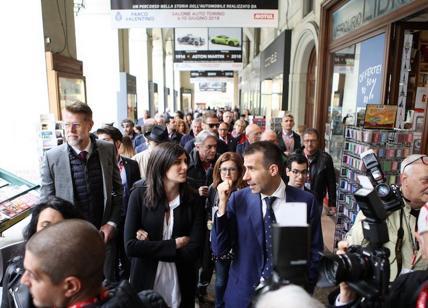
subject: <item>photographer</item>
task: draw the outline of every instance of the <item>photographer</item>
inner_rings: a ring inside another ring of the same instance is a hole
[[[389,260],[390,266],[390,281],[394,281],[400,274],[404,274],[416,270],[426,270],[428,267],[427,261],[422,258],[422,252],[419,248],[419,244],[415,235],[416,227],[416,223],[420,208],[428,201],[428,156],[419,154],[410,156],[402,161],[400,170],[401,190],[404,201],[404,208],[394,212],[389,215],[386,220],[388,231],[389,241],[383,245],[390,250]],[[339,242],[338,247],[338,253],[345,253],[349,245],[367,245],[368,243],[364,238],[361,221],[365,218],[360,210],[353,225],[346,237],[346,241]],[[335,302],[335,306],[339,306],[344,305],[351,306],[352,302],[357,298],[357,294],[345,283],[340,283],[340,295],[336,297],[330,297],[330,303]],[[391,300],[391,296],[398,292],[393,291],[397,286],[402,284],[408,275],[402,275],[392,285],[387,302],[395,302]]]

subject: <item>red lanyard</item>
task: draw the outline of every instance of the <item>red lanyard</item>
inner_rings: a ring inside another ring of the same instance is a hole
[[[95,303],[101,300],[101,301],[107,299],[109,295],[107,290],[103,289],[98,297],[94,297],[71,305],[67,306],[67,308],[82,308]]]

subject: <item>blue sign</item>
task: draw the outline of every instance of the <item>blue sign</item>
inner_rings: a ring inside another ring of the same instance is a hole
[[[364,107],[368,104],[381,104],[381,89],[384,66],[384,56],[385,36],[384,34],[380,34],[361,43],[359,63],[358,76],[357,103],[357,107]]]

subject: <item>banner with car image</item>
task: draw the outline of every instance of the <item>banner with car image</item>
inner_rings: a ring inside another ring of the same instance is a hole
[[[199,27],[202,25],[209,27],[278,27],[278,0],[218,0],[214,1],[204,0],[111,0],[111,14],[113,26],[117,28],[128,28],[139,27],[156,28]]]
[[[175,68],[179,70],[238,70],[242,68],[242,28],[176,28],[174,34],[174,41],[175,47],[174,58]],[[217,67],[212,64],[221,65]]]

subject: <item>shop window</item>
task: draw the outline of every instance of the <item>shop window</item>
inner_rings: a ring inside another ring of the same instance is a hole
[[[338,51],[332,54],[333,60],[333,73],[328,122],[326,125],[326,150],[332,155],[336,168],[340,165],[341,150],[343,143],[343,130],[345,124],[357,125],[361,125],[364,117],[366,104],[382,104],[381,99],[381,92],[383,80],[385,35],[381,34]]]

